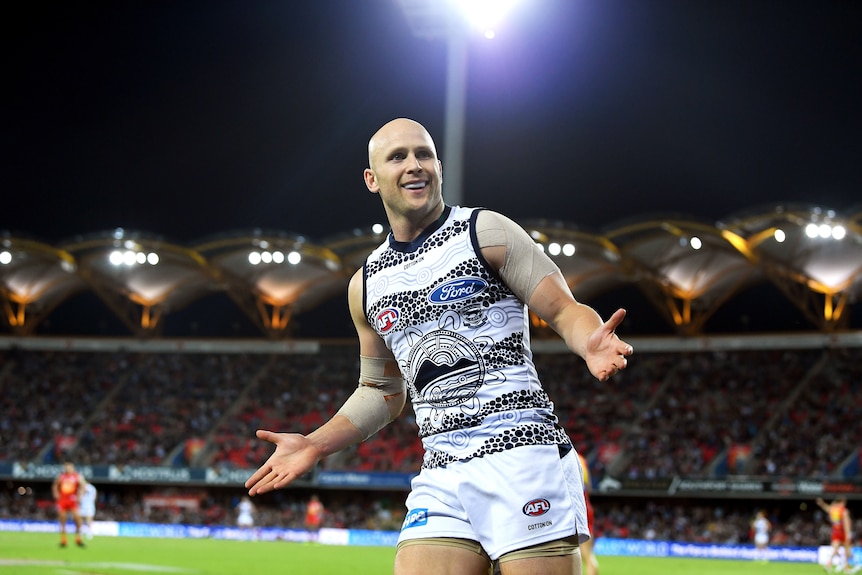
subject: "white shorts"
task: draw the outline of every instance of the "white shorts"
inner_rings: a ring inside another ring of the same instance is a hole
[[[95,514],[95,506],[79,506],[79,516],[83,518],[93,518]]]
[[[769,534],[757,533],[755,536],[754,540],[755,544],[760,545],[764,545],[768,544],[769,540]]]
[[[493,561],[503,554],[542,543],[577,535],[580,544],[589,539],[581,469],[576,452],[572,448],[562,459],[557,445],[523,446],[435,469],[424,469],[412,480],[412,489],[406,500],[407,514],[398,541],[434,537],[448,537],[469,539],[479,542]]]

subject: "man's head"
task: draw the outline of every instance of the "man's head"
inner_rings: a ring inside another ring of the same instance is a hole
[[[373,135],[368,144],[369,166],[364,172],[364,179],[369,191],[380,195],[389,216],[405,216],[414,212],[426,212],[430,206],[435,209],[442,204],[442,164],[438,158],[434,142],[427,130],[419,123],[404,117],[388,122]]]

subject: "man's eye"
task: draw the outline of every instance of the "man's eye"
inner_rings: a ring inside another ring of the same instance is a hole
[[[402,153],[395,153],[397,154],[393,154],[391,157],[392,160],[401,160],[405,159],[405,155]]]

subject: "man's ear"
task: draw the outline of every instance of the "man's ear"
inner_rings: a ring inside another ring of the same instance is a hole
[[[370,192],[375,193],[379,192],[379,186],[376,180],[376,177],[374,173],[370,168],[366,168],[363,175],[365,183]]]

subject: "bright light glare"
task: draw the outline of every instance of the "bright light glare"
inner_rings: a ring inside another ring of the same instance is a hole
[[[110,263],[115,266],[119,266],[123,260],[122,252],[118,251],[119,250],[115,250],[110,253],[109,258]]]
[[[259,252],[253,251],[254,252],[250,252],[248,256],[248,260],[251,265],[256,265],[260,264],[261,260],[261,256]]]
[[[123,253],[122,258],[122,262],[127,266],[131,266],[135,264],[137,258],[136,253],[130,250],[128,250]]]
[[[690,241],[690,245],[694,250],[698,250],[701,249],[702,245],[702,241],[699,237],[695,236],[693,237],[692,237]]]
[[[295,265],[299,263],[301,263],[300,262],[302,258],[300,253],[296,251],[292,251],[288,254],[287,259],[287,261],[291,264]]]
[[[501,20],[518,0],[455,0],[459,6],[470,24],[475,27],[483,31],[486,37],[490,39],[495,36],[494,29]]]
[[[279,251],[274,251],[272,255],[272,259],[274,263],[279,264],[283,263],[285,259],[283,252]]]
[[[778,243],[782,243],[785,241],[786,237],[785,231],[779,228],[774,231],[774,238]]]
[[[560,254],[561,250],[561,247],[559,243],[553,242],[548,245],[548,253],[555,256]]]
[[[384,228],[382,224],[376,223],[372,225],[372,230],[374,234],[381,234],[384,230]]]
[[[272,255],[269,251],[265,251],[261,253],[261,260],[263,263],[267,263],[267,264],[272,262]]]
[[[834,226],[827,223],[816,224],[814,223],[809,223],[805,228],[806,236],[812,239],[819,237],[823,239],[827,239],[831,238],[839,241],[845,237],[847,232],[845,226],[837,225]]]
[[[570,257],[574,255],[576,250],[575,245],[570,243],[566,243],[562,248],[562,252],[565,256],[569,256]]]
[[[5,265],[10,263],[12,259],[12,254],[8,251],[2,251],[4,252],[0,252],[0,264],[1,264]]]

